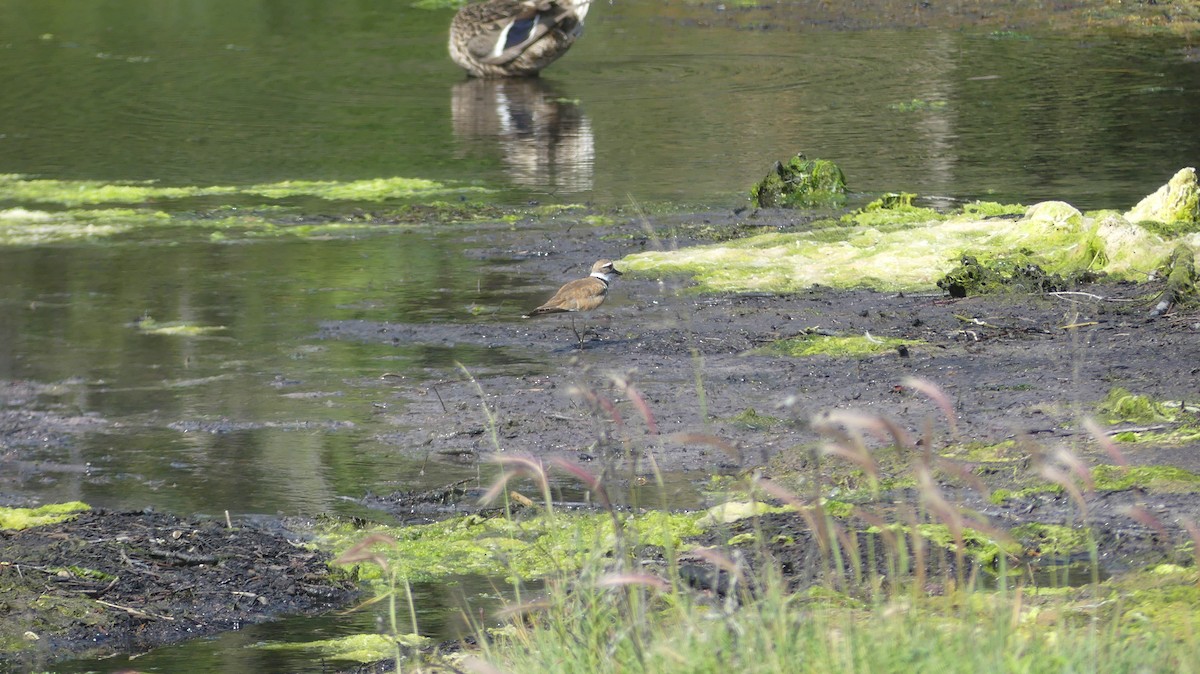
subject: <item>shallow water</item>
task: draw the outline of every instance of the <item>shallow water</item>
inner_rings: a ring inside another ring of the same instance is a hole
[[[604,206],[663,200],[723,208],[745,204],[747,186],[796,150],[839,162],[858,192],[907,191],[956,199],[1067,200],[1083,208],[1126,208],[1200,156],[1194,113],[1200,106],[1200,63],[1187,61],[1178,40],[997,33],[956,29],[825,31],[789,22],[781,10],[763,31],[706,6],[629,0],[593,7],[586,36],[538,81],[497,83],[466,81],[444,54],[449,11],[427,11],[392,2],[116,0],[84,4],[19,0],[0,4],[0,172],[61,179],[151,180],[170,185],[236,185],[300,179],[350,180],[400,175],[496,188],[498,201],[589,202]],[[365,238],[220,240],[183,230],[131,235],[99,242],[0,248],[0,378],[63,384],[41,398],[62,414],[98,415],[108,424],[62,450],[52,445],[2,475],[5,493],[40,500],[81,499],[100,506],[208,514],[356,512],[349,499],[371,492],[428,488],[476,473],[449,461],[405,458],[388,442],[389,410],[405,404],[402,394],[381,401],[378,376],[391,371],[417,383],[453,374],[456,360],[478,372],[545,369],[537,352],[450,345],[342,343],[313,337],[321,321],[355,319],[385,322],[471,321],[471,316],[532,305],[547,281],[512,273],[512,259],[481,259],[470,251],[488,232],[397,231]],[[144,317],[222,328],[196,337],[147,334],[138,327]],[[695,491],[676,485],[668,498],[694,504]],[[225,669],[217,656],[208,671],[242,671],[243,661]]]
[[[1200,155],[1193,112],[1200,107],[1200,64],[1186,58],[1182,41],[955,30],[825,31],[789,23],[786,6],[771,14],[770,27],[709,6],[636,1],[598,4],[589,15],[586,36],[539,81],[501,85],[467,82],[445,55],[445,29],[451,12],[420,10],[392,2],[240,1],[118,0],[67,12],[62,4],[20,0],[0,6],[0,78],[7,86],[0,113],[0,171],[63,178],[155,180],[177,185],[237,184],[292,179],[354,179],[396,175],[462,181],[512,189],[510,196],[620,203],[629,200],[672,199],[722,205],[734,204],[774,161],[799,151],[839,162],[855,190],[1023,201],[1063,198],[1083,208],[1126,207]]]

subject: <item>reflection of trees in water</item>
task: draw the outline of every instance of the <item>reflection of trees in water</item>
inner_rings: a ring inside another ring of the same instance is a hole
[[[585,191],[593,188],[594,156],[594,139],[590,121],[575,102],[562,100],[550,85],[538,78],[494,80],[471,79],[453,86],[451,107],[454,136],[467,153],[478,146],[490,150],[493,142],[499,146],[509,178],[517,185],[555,190]]]

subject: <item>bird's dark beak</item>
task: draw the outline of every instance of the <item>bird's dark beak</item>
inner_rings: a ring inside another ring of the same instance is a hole
[[[610,273],[611,273],[618,276],[623,275],[622,272],[618,271],[615,267],[613,268],[612,268]]]

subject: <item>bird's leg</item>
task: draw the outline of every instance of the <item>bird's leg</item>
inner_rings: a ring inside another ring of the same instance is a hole
[[[578,341],[578,345],[580,350],[582,350],[584,341],[583,337],[576,329],[574,316],[572,314],[571,321],[572,329]]]

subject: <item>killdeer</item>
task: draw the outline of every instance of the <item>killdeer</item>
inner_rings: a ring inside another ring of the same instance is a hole
[[[621,272],[617,270],[611,260],[601,259],[594,263],[589,276],[571,281],[562,286],[549,300],[523,316],[527,318],[541,315],[570,312],[590,311],[596,309],[605,301],[610,284]],[[579,342],[579,347],[583,349],[583,338],[574,326],[574,316],[572,316],[572,329]]]

